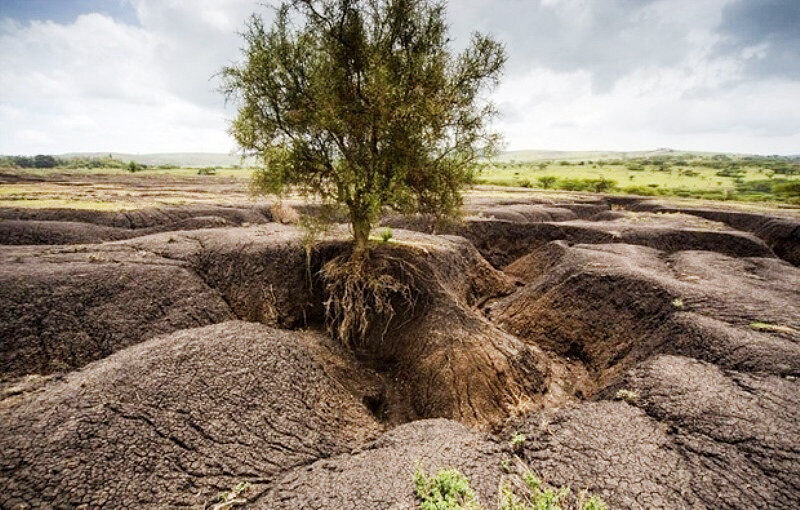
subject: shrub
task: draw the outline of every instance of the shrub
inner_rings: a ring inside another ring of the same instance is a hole
[[[54,157],[50,155],[36,155],[34,158],[34,166],[37,168],[52,168],[58,165],[59,161]]]
[[[647,196],[654,196],[658,195],[657,191],[647,187],[643,186],[630,186],[622,189],[625,193],[632,194]]]
[[[546,176],[541,176],[537,178],[537,182],[540,187],[544,189],[550,189],[556,183],[557,179],[555,176],[545,175]]]
[[[569,503],[568,498],[572,490],[567,486],[557,488],[548,486],[516,456],[515,458],[515,471],[502,481],[499,490],[499,506],[501,510],[565,510],[571,508],[577,508],[581,510],[609,510],[601,498],[590,496],[585,492],[581,492],[578,497],[577,507]]]
[[[603,500],[596,496],[591,496],[587,498],[585,493],[582,493],[579,497],[579,507],[583,510],[608,510],[608,506]]]
[[[743,175],[745,174],[744,170],[736,168],[727,168],[716,172],[716,175],[722,177],[732,177],[732,178],[745,176]]]
[[[596,179],[592,180],[593,181],[594,191],[601,192],[612,191],[610,190],[616,189],[617,185],[616,181],[604,178]]]
[[[216,175],[216,168],[212,167],[202,167],[204,168],[199,168],[197,172],[197,175]]]
[[[519,186],[525,188],[530,188],[533,186],[532,185],[531,181],[527,179],[524,179],[519,181]]]
[[[509,460],[504,461],[504,468],[511,476],[502,480],[499,489],[499,510],[565,510],[571,508],[582,510],[608,510],[608,506],[599,497],[591,496],[584,491],[579,493],[576,506],[570,504],[568,498],[571,491],[569,487],[552,488],[544,484],[540,478],[517,458],[514,467]],[[428,476],[421,468],[417,468],[413,476],[416,497],[420,500],[419,510],[482,510],[484,509],[466,477],[456,469],[441,469],[433,476]]]
[[[574,191],[581,191],[604,192],[610,191],[616,189],[617,185],[616,181],[604,178],[572,179],[562,179],[558,181],[558,187],[565,190]]]
[[[800,174],[800,165],[792,165],[786,164],[772,167],[773,172],[777,174],[789,175],[793,175]]]
[[[446,469],[440,470],[433,476],[428,477],[422,469],[418,467],[413,476],[416,495],[421,501],[419,508],[423,510],[481,510],[481,506],[467,478],[456,469]]]
[[[136,162],[131,160],[127,165],[126,167],[129,172],[132,173],[143,170],[147,168],[146,165],[141,164],[137,163]]]
[[[781,198],[790,201],[800,203],[800,180],[794,180],[796,181],[780,182],[776,182],[773,186],[772,191]]]

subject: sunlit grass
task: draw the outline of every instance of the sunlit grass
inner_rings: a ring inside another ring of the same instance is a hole
[[[718,176],[715,169],[690,165],[683,167],[699,175],[680,174],[675,167],[668,172],[664,172],[652,170],[636,171],[629,170],[626,166],[604,164],[600,162],[595,164],[575,164],[563,165],[552,163],[541,169],[537,164],[510,167],[491,167],[483,171],[478,177],[479,183],[512,186],[517,186],[525,180],[535,183],[537,177],[548,175],[561,179],[567,178],[572,179],[604,178],[616,181],[620,187],[657,185],[666,188],[682,188],[698,190],[717,190],[735,187],[734,178]],[[766,178],[759,168],[751,167],[746,169],[743,180],[753,180]]]

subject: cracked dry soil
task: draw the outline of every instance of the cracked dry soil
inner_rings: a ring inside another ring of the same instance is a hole
[[[415,266],[419,299],[391,319],[382,348],[350,353],[324,334],[323,287],[316,276],[323,264],[346,250],[346,231],[336,228],[307,255],[297,228],[272,222],[267,208],[253,205],[177,206],[127,213],[0,209],[0,508],[204,508],[221,491],[248,481],[247,508],[416,508],[411,476],[417,464],[429,471],[452,466],[467,475],[484,505],[493,507],[511,434],[522,433],[528,439],[518,453],[546,481],[601,495],[613,509],[794,509],[800,507],[800,226],[798,215],[688,208],[646,200],[521,194],[511,198],[471,198],[464,222],[439,235],[429,234],[425,220],[387,217],[395,238],[377,251]]]

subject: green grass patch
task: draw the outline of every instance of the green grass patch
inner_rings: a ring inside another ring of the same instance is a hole
[[[434,476],[429,476],[419,467],[415,472],[413,477],[416,495],[420,500],[420,510],[483,510],[481,505],[467,478],[456,469],[441,469]]]
[[[715,200],[764,201],[800,204],[800,164],[784,158],[682,155],[678,156],[648,157],[622,159],[523,161],[502,159],[481,163],[476,181],[481,184],[575,191],[606,192],[652,196],[668,196]]]
[[[567,487],[551,487],[545,483],[516,456],[512,459],[503,460],[503,469],[506,474],[501,481],[498,490],[498,509],[506,510],[608,510],[606,503],[598,497],[590,495],[584,491],[580,492],[575,499],[570,499],[571,489]],[[420,510],[485,510],[471,486],[468,478],[456,469],[441,469],[434,475],[428,475],[418,467],[413,476],[413,480]]]

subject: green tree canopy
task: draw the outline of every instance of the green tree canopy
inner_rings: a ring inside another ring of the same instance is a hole
[[[366,247],[370,231],[384,205],[403,211],[433,213],[440,216],[452,213],[461,205],[461,189],[473,179],[475,160],[495,151],[500,138],[487,127],[496,110],[485,94],[498,80],[506,58],[503,46],[488,36],[475,33],[462,53],[452,51],[445,18],[445,2],[429,0],[290,0],[278,7],[274,23],[268,29],[260,16],[252,15],[243,34],[246,43],[242,63],[223,68],[224,92],[239,108],[231,127],[232,134],[245,152],[263,157],[264,165],[254,175],[255,191],[280,194],[289,188],[321,197],[325,201],[347,205],[357,252]]]

